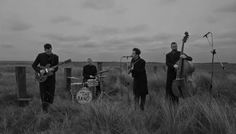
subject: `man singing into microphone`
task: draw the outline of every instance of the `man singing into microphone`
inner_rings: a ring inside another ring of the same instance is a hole
[[[139,105],[141,110],[144,110],[145,101],[146,99],[146,95],[148,94],[147,79],[145,67],[145,60],[144,60],[140,57],[141,51],[137,48],[133,48],[132,55],[131,65],[129,71],[129,73],[132,73],[133,81],[133,90],[135,105],[135,110],[138,105]]]

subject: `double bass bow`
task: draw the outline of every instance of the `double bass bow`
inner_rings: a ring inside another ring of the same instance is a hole
[[[191,95],[189,87],[190,87],[187,79],[192,76],[192,72],[193,73],[195,69],[192,63],[186,60],[180,56],[180,58],[178,62],[176,64],[179,66],[176,69],[177,74],[176,75],[176,79],[173,81],[172,86],[172,91],[175,96],[179,97],[183,97],[183,98],[187,97]],[[181,50],[180,55],[183,55],[184,53],[184,46],[186,42],[189,37],[189,36],[188,32],[185,32],[185,35],[183,39],[182,40],[182,46]]]

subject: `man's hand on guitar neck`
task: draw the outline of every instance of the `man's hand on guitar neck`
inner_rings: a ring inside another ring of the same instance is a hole
[[[55,69],[53,68],[47,68],[40,70],[40,73],[43,74],[51,72],[54,72]]]
[[[51,72],[52,72],[56,69],[52,68],[47,69]]]
[[[178,67],[178,65],[176,64],[173,66],[176,70]]]
[[[188,57],[187,56],[183,54],[180,56],[180,57],[184,59]]]

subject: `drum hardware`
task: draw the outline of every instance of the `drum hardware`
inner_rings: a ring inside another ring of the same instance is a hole
[[[73,88],[71,89],[72,103],[77,102],[81,104],[83,104],[90,103],[95,97],[96,87],[100,84],[98,83],[102,83],[102,78],[104,78],[107,76],[97,75],[96,74],[95,79],[89,79],[85,82],[74,82],[70,84],[75,87]],[[108,96],[108,94],[106,94],[104,90],[101,90],[101,93],[98,98],[100,99],[101,98],[105,95]],[[67,78],[74,79],[78,80],[80,78],[74,77],[69,77]],[[76,87],[77,86],[83,86],[81,87]],[[106,71],[101,72],[103,73]],[[100,85],[101,87],[101,84]]]

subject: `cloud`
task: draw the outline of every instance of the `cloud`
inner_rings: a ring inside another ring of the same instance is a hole
[[[166,34],[162,33],[164,34],[160,34],[152,36],[138,36],[131,38],[127,39],[130,41],[136,44],[141,44],[145,45],[146,44],[154,44],[152,43],[159,44],[164,44],[168,42],[173,41],[175,35],[170,34]]]
[[[10,48],[14,48],[14,45],[8,44],[1,44],[0,46],[1,48],[5,48],[9,49]]]
[[[114,0],[83,0],[81,4],[82,7],[85,8],[96,10],[110,9],[114,7],[115,5],[115,4]]]
[[[148,30],[149,29],[147,25],[143,24],[139,25],[138,25],[131,27],[120,28],[112,27],[97,26],[93,26],[90,30],[90,33],[93,34],[101,36],[113,35],[122,34],[134,34],[143,32]]]
[[[73,25],[81,25],[82,23],[78,21],[72,19],[71,17],[67,16],[58,16],[56,17],[52,19],[51,18],[51,23],[56,24],[65,23],[69,23]]]
[[[143,25],[139,25],[132,27],[130,27],[125,29],[125,33],[137,33],[147,31],[149,29],[148,25],[142,24]]]
[[[41,36],[45,37],[48,38],[48,39],[60,42],[74,42],[83,41],[87,41],[91,38],[88,36],[71,36],[67,35],[69,36],[64,35],[54,34],[45,34]]]
[[[214,24],[218,22],[219,20],[219,18],[217,18],[214,16],[206,16],[205,18],[206,22],[210,24]]]
[[[56,17],[52,19],[51,18],[51,22],[56,24],[59,23],[69,22],[67,21],[71,22],[72,20],[70,17],[66,16],[58,16]]]
[[[214,40],[214,48],[218,49],[219,48],[225,48],[236,49],[236,39],[218,39]],[[209,49],[210,51],[211,47],[208,43],[195,43],[191,46],[193,46],[197,48],[204,49]]]
[[[87,48],[97,48],[98,46],[99,45],[93,42],[87,42],[82,45],[78,45],[78,47]]]
[[[176,2],[178,0],[160,0],[160,3],[163,4],[170,4]]]
[[[217,9],[217,11],[224,12],[235,13],[236,11],[236,3],[234,0],[234,2],[225,6],[221,8]]]
[[[26,31],[32,28],[32,25],[20,20],[14,19],[12,20],[7,20],[4,24],[3,22],[3,27],[9,30],[14,31],[20,31],[18,32],[22,31]]]
[[[235,39],[236,35],[236,31],[233,31],[225,33],[219,33],[218,36],[217,34],[215,38],[218,39]],[[213,32],[213,34],[214,34],[214,33]]]
[[[100,35],[112,35],[121,33],[121,30],[117,28],[111,27],[103,27],[96,26],[92,27],[90,31],[91,31],[92,34],[98,35],[102,36]]]

